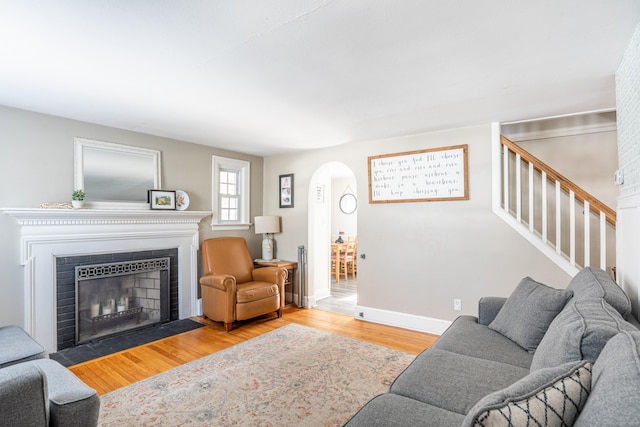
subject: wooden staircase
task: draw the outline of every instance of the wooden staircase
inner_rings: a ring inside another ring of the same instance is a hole
[[[499,125],[495,125],[493,132],[493,211],[572,277],[584,266],[595,266],[612,273],[615,263],[615,238],[616,212],[562,175],[499,133]]]

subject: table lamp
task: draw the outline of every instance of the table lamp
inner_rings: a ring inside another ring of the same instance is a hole
[[[273,240],[273,233],[280,233],[280,217],[276,216],[259,216],[255,218],[255,233],[264,235],[262,243],[262,259],[266,261],[273,260],[274,249]]]

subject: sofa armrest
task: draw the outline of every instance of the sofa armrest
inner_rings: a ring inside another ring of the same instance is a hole
[[[49,405],[46,376],[38,367],[28,362],[13,365],[0,369],[0,419],[7,423],[17,426],[49,426]]]
[[[483,297],[479,300],[478,309],[478,323],[485,326],[490,324],[494,319],[508,298],[500,297]]]
[[[11,325],[0,327],[0,369],[10,365],[38,359],[47,358],[47,354],[43,346],[36,341],[26,332],[18,326]]]

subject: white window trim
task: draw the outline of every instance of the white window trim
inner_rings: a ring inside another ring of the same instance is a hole
[[[246,161],[218,156],[212,156],[212,209],[213,213],[211,226],[213,230],[249,230],[251,226],[249,213],[250,209],[250,162]],[[221,168],[239,170],[240,188],[241,193],[240,204],[240,212],[241,216],[238,222],[228,223],[221,223],[219,220],[219,176]]]

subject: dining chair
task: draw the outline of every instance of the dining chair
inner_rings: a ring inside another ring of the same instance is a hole
[[[346,281],[348,278],[348,274],[350,273],[354,279],[355,277],[355,267],[356,259],[357,241],[355,237],[351,236],[347,239],[343,252],[340,252],[339,264],[339,275],[344,274]]]
[[[330,264],[331,262],[331,274],[334,275],[336,283],[339,283],[340,275],[339,276],[340,268],[340,261],[339,263],[340,256],[340,252],[341,244],[336,243],[332,242],[331,245]]]

